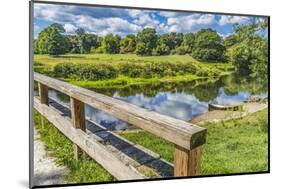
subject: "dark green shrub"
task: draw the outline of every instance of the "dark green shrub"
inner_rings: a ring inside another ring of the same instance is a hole
[[[171,56],[172,55],[176,54],[176,50],[174,49],[173,48],[170,52]]]
[[[178,72],[182,72],[186,74],[187,73],[191,74],[195,74],[199,68],[193,63],[184,63],[178,62],[180,63],[175,63],[174,68],[175,66],[175,70],[174,71]]]
[[[56,77],[69,78],[70,78],[74,75],[75,75],[77,68],[76,70],[76,65],[72,63],[59,63],[61,64],[57,64],[54,68],[54,73]]]
[[[191,52],[191,51],[190,47],[186,46],[180,46],[175,49],[176,50],[176,54],[180,55],[184,55]]]
[[[116,78],[118,74],[116,68],[109,64],[81,64],[77,65],[72,63],[63,63],[61,64],[57,64],[54,68],[54,72],[56,77],[71,78],[86,80],[103,80]]]
[[[139,64],[133,63],[126,62],[128,63],[120,63],[118,66],[119,73],[126,76],[134,78],[139,77],[141,76],[143,71],[143,67]]]
[[[109,64],[82,64],[78,66],[77,67],[77,74],[79,79],[88,80],[103,80],[116,78],[118,74],[116,68]]]

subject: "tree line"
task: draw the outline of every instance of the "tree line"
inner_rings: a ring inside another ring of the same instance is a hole
[[[76,29],[75,35],[66,35],[62,25],[55,23],[40,32],[37,40],[35,40],[34,51],[38,54],[43,54],[58,55],[68,53],[78,53],[82,54],[89,53],[104,53],[113,54],[122,53],[120,54],[129,53],[134,53],[141,56],[149,56],[153,55],[156,56],[174,54],[178,54],[182,55],[187,54],[192,54],[195,58],[206,61],[221,61],[225,60],[225,47],[222,39],[215,30],[209,29],[203,29],[196,33],[185,33],[187,34],[173,32],[165,34],[157,34],[155,28],[146,28],[139,32],[136,35],[130,34],[122,38],[119,35],[109,34],[103,37],[94,34],[88,33],[87,34],[83,28]]]
[[[238,24],[234,25],[234,33],[224,39],[218,34],[216,30],[210,29],[202,29],[195,33],[178,33],[174,32],[163,34],[157,34],[155,28],[145,28],[136,34],[130,34],[122,38],[116,34],[109,34],[102,37],[94,34],[88,33],[82,28],[77,29],[74,35],[65,34],[65,31],[62,25],[55,23],[44,29],[39,33],[38,37],[34,42],[34,53],[39,54],[48,54],[56,56],[61,54],[70,53],[78,53],[82,54],[91,53],[123,54],[128,53],[134,53],[140,56],[157,56],[173,54],[180,54],[178,55],[190,54],[194,59],[210,62],[232,62],[238,72],[247,75],[267,75],[268,53],[268,38],[265,34],[268,28],[268,20],[266,19],[254,19],[250,24],[244,25]]]

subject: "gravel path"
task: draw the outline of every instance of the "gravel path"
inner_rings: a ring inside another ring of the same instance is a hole
[[[60,167],[55,164],[55,158],[54,158],[47,156],[44,145],[40,140],[40,136],[36,129],[34,129],[34,185],[38,186],[43,185],[64,184],[64,176],[66,172],[66,168],[64,167]]]
[[[222,120],[227,121],[225,120],[240,118],[252,113],[263,110],[264,109],[268,107],[268,105],[263,103],[245,103],[244,106],[244,110],[242,111],[233,111],[217,110],[213,110],[205,113],[193,118],[193,119],[189,121],[189,122],[197,124],[199,123],[208,122],[217,122]]]

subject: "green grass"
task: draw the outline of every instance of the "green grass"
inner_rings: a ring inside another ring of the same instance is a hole
[[[207,142],[204,146],[201,167],[201,175],[225,174],[249,172],[268,171],[268,118],[267,120],[268,111],[267,109],[242,118],[225,122],[213,123],[208,123],[200,125],[208,129],[207,136]],[[76,161],[73,157],[72,143],[49,122],[42,129],[40,125],[40,116],[38,112],[34,110],[34,119],[35,127],[40,134],[41,138],[45,145],[48,155],[56,157],[56,163],[67,167],[69,171],[65,178],[68,183],[111,181],[115,179],[103,168],[96,162],[84,154],[80,160]],[[154,135],[144,131],[132,132],[125,131],[118,134],[137,144],[141,145],[161,155],[161,157],[173,163],[173,155],[174,145]]]
[[[62,55],[58,57],[54,57],[49,55],[39,55],[35,54],[34,57],[34,62],[39,66],[41,65],[50,66],[51,68],[57,64],[62,63],[74,63],[78,64],[89,63],[119,63],[132,62],[137,63],[150,62],[154,61],[159,62],[163,61],[176,62],[188,63],[193,62],[198,64],[199,65],[211,68],[226,69],[232,67],[228,64],[224,63],[207,63],[198,61],[187,54],[185,55],[178,55],[156,56],[143,56],[145,57],[134,55],[136,54],[70,54]]]
[[[218,72],[220,76],[227,75],[231,73],[232,66],[230,64],[222,63],[208,63],[200,62],[194,59],[188,55],[179,55],[157,56],[151,56],[141,57],[134,54],[66,54],[58,57],[54,57],[49,55],[34,55],[34,66],[36,71],[46,74],[52,77],[54,77],[53,69],[56,64],[63,63],[86,64],[86,63],[95,64],[104,63],[109,64],[116,65],[120,63],[141,63],[143,64],[151,62],[164,62],[178,63],[189,64],[191,63],[196,65],[204,70],[214,71]],[[211,76],[202,76],[191,74],[184,75],[176,74],[175,76],[171,76],[150,78],[132,78],[121,75],[114,79],[94,81],[60,78],[66,81],[79,86],[89,88],[96,88],[115,87],[119,88],[134,84],[142,84],[160,82],[166,82],[189,81],[194,80],[194,79],[210,77]]]
[[[205,175],[237,173],[250,172],[267,171],[268,169],[268,118],[267,119],[268,111],[264,110],[253,114],[240,119],[227,121],[225,122],[203,124],[202,126],[208,129],[207,134],[207,143],[204,145],[201,168],[201,174]],[[125,132],[121,133],[122,136],[135,143],[143,146],[161,155],[165,159],[173,163],[173,144],[170,143],[158,137],[141,130],[140,132]]]
[[[187,81],[191,81],[196,79],[205,78],[194,75],[180,76],[171,77],[155,78],[132,78],[121,75],[122,76],[119,76],[115,79],[106,80],[94,81],[80,80],[76,80],[64,79],[64,81],[68,82],[75,85],[86,88],[106,88],[110,87],[119,88],[123,88],[127,87],[131,85],[141,84],[156,83],[162,82],[166,83],[170,82]]]
[[[74,159],[72,142],[68,139],[57,129],[53,125],[47,121],[47,122],[44,128],[41,127],[40,114],[36,111],[34,111],[34,127],[39,131],[41,141],[43,141],[48,155],[56,158],[56,164],[67,167],[68,171],[65,177],[66,183],[73,183],[94,182],[98,182],[113,181],[114,179],[106,170],[95,161],[91,159],[84,153],[79,161],[77,161]]]

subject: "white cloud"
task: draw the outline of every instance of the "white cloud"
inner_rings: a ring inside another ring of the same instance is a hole
[[[77,29],[77,27],[69,23],[65,23],[67,24],[64,24],[64,28],[67,34],[68,33],[74,33]]]
[[[219,23],[220,26],[223,26],[228,24],[243,23],[247,22],[249,19],[249,17],[241,16],[230,16],[225,15],[221,16],[221,17],[218,23]]]
[[[177,17],[171,17],[167,19],[168,31],[171,32],[192,32],[199,29],[203,27],[209,27],[216,22],[215,17],[214,15],[208,14],[192,14],[192,15]]]
[[[222,37],[224,39],[233,34],[234,33],[222,33],[218,32],[218,35]]]
[[[115,17],[116,18],[108,18],[98,19],[87,16],[78,16],[76,22],[77,27],[81,27],[85,29],[90,32],[93,32],[99,35],[103,36],[110,33],[117,34],[121,35],[122,36],[128,33],[136,33],[142,29],[141,27],[136,25],[136,24],[129,23],[127,20]]]
[[[134,23],[138,25],[140,25],[144,27],[152,27],[156,28],[158,24],[159,26],[160,22],[160,21],[156,19],[153,19],[152,16],[151,16],[148,14],[141,14],[143,15],[139,15],[139,17],[134,20],[133,23]]]
[[[34,14],[37,19],[46,21],[59,23],[63,25],[67,33],[73,33],[77,28],[82,27],[88,32],[103,35],[110,33],[118,34],[122,36],[132,33],[135,34],[144,28],[151,27],[156,29],[157,33],[178,32],[195,32],[204,28],[222,27],[227,24],[243,23],[250,19],[249,17],[237,16],[217,16],[213,14],[189,13],[181,12],[159,11],[132,9],[105,8],[97,7],[89,7],[62,5],[36,4]]]

